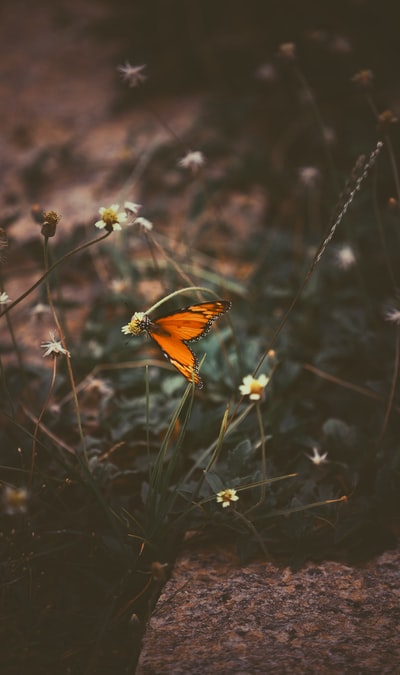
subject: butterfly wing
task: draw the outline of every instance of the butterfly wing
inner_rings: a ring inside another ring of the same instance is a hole
[[[231,306],[231,302],[227,301],[217,301],[215,302],[203,303],[192,305],[165,316],[159,317],[151,322],[151,330],[159,334],[170,335],[185,342],[189,342],[198,340],[208,333],[214,321],[220,316],[229,310]]]
[[[203,385],[202,381],[198,373],[198,360],[186,343],[198,340],[208,333],[214,321],[220,316],[230,309],[231,305],[230,301],[216,301],[188,306],[175,312],[150,321],[146,331],[160,348],[166,357],[188,381],[194,380],[200,389]]]
[[[203,383],[198,373],[199,364],[195,355],[189,347],[182,341],[170,335],[164,335],[150,329],[148,332],[150,336],[156,343],[162,351],[164,355],[177,370],[187,379],[191,382],[194,381],[198,388],[202,388]]]

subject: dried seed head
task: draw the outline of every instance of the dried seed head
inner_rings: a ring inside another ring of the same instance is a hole
[[[57,225],[60,220],[61,216],[60,216],[54,211],[50,211],[44,214],[44,218],[42,222],[41,234],[45,237],[48,238],[55,236]]]
[[[370,88],[372,85],[374,76],[372,70],[364,69],[355,74],[352,78],[352,82],[353,82],[362,88]]]
[[[398,119],[391,110],[387,110],[379,114],[378,119],[378,133],[385,134],[385,135],[389,133],[393,125],[398,124]]]

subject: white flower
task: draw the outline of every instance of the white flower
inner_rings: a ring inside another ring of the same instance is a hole
[[[397,324],[398,325],[400,325],[400,310],[398,309],[392,308],[386,312],[385,319],[385,320],[393,322]]]
[[[351,246],[346,244],[337,249],[335,253],[335,257],[337,265],[342,269],[347,269],[353,266],[356,261],[356,257],[354,252]]]
[[[49,306],[39,302],[30,310],[30,313],[33,319],[40,321],[46,315],[50,314],[50,310],[51,311]]]
[[[286,60],[291,61],[295,60],[296,56],[296,47],[294,43],[289,42],[287,43],[282,43],[279,47],[278,53],[279,55],[280,56]]]
[[[322,464],[327,463],[327,459],[328,453],[323,453],[325,454],[321,455],[320,456],[318,448],[314,447],[312,449],[313,455],[310,455],[306,454],[306,456],[314,465],[318,466]]]
[[[2,495],[2,499],[4,510],[8,515],[23,514],[27,512],[29,493],[26,487],[5,486]]]
[[[130,287],[128,282],[126,280],[122,279],[113,279],[110,283],[110,290],[115,294],[121,294],[125,292],[127,292]]]
[[[350,41],[346,36],[342,35],[333,35],[330,46],[331,50],[334,52],[342,54],[348,54],[352,52],[352,45]]]
[[[277,75],[276,68],[270,63],[264,63],[258,67],[255,74],[257,79],[266,82],[272,82],[277,79]]]
[[[301,182],[305,187],[310,188],[314,188],[318,183],[320,179],[320,171],[316,167],[310,166],[304,166],[306,167],[301,167],[298,171],[299,178]]]
[[[134,66],[127,62],[126,61],[125,65],[121,65],[116,68],[121,74],[123,79],[128,82],[129,86],[133,88],[134,87],[143,82],[146,81],[147,77],[143,72],[146,67],[145,63],[144,65]]]
[[[180,159],[178,163],[181,168],[190,169],[195,174],[205,163],[205,159],[203,153],[200,151],[189,151],[184,157]]]
[[[131,214],[135,215],[135,217],[138,213],[141,207],[141,205],[130,201],[125,201],[124,204],[124,209]]]
[[[110,384],[106,380],[92,376],[89,376],[86,383],[84,387],[85,399],[87,403],[91,401],[94,404],[99,402],[102,398],[105,403],[114,395],[114,390]]]
[[[153,228],[153,223],[147,219],[143,217],[139,217],[135,219],[134,224],[139,226],[145,231],[151,231]]]
[[[87,343],[87,351],[89,355],[93,358],[97,360],[101,359],[104,355],[104,345],[100,342],[99,341],[94,339],[90,339]]]
[[[260,400],[263,396],[264,388],[268,385],[269,379],[265,374],[261,374],[258,378],[253,378],[253,375],[248,375],[243,378],[243,384],[238,387],[242,396],[248,395],[250,399],[255,401]]]
[[[7,293],[3,291],[3,292],[0,293],[0,304],[6,304],[10,302],[12,302],[11,301]]]
[[[222,507],[225,508],[230,506],[232,502],[238,501],[239,497],[238,497],[235,489],[228,488],[221,491],[216,495],[216,500],[218,503],[222,503]]]
[[[326,144],[331,145],[336,142],[336,134],[334,130],[330,127],[324,127],[323,130],[323,138]]]
[[[145,327],[149,320],[144,312],[136,312],[132,317],[130,322],[122,327],[121,330],[125,335],[138,335],[144,331]]]
[[[95,227],[101,229],[105,229],[110,232],[113,230],[116,231],[121,231],[121,223],[126,222],[127,218],[127,214],[124,212],[119,212],[119,204],[113,204],[108,208],[102,207],[98,210],[101,216],[101,220],[100,220],[95,223]]]
[[[70,357],[70,352],[62,346],[61,341],[57,340],[55,336],[55,333],[51,331],[50,334],[50,341],[46,342],[42,342],[41,347],[46,350],[43,355],[44,358],[51,355],[56,356],[62,354]]]

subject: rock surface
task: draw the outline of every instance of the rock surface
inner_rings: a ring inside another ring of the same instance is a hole
[[[308,563],[297,573],[261,560],[243,568],[229,551],[221,549],[183,553],[162,593],[149,623],[136,673],[142,675],[169,673],[199,675],[206,673],[315,673],[324,674],[363,673],[400,673],[400,644],[398,632],[400,621],[400,597],[399,578],[400,550],[386,552],[376,559],[358,567],[351,567],[338,562]]]

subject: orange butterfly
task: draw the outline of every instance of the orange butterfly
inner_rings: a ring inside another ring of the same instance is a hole
[[[153,339],[173,366],[190,382],[194,381],[198,388],[202,388],[203,384],[198,372],[199,365],[197,358],[188,345],[190,342],[198,340],[207,334],[215,320],[231,308],[231,301],[217,301],[213,302],[206,302],[189,306],[167,315],[152,319],[145,313],[139,311],[133,315],[130,322],[121,329],[124,334],[138,335],[144,331]]]

